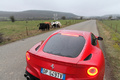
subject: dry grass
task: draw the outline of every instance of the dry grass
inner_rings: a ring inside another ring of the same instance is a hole
[[[111,80],[120,80],[120,48],[119,41],[120,37],[118,33],[117,33],[109,27],[99,21],[97,21],[98,28],[100,32],[100,35],[104,38],[104,42],[106,54],[107,63],[108,62],[110,63],[108,65],[110,66],[111,72],[110,74],[112,75],[108,75],[111,77]]]

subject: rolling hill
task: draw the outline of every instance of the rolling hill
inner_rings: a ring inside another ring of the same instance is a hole
[[[61,12],[52,11],[42,10],[27,10],[29,11],[15,12],[10,12],[4,11],[0,11],[0,19],[9,19],[10,16],[14,16],[16,20],[20,20],[33,19],[53,19],[54,16],[57,16],[55,17],[59,19],[63,16],[65,16],[67,18],[75,18],[79,16],[76,15],[71,13]]]

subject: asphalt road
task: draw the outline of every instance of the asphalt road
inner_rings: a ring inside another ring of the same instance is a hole
[[[42,34],[32,37],[22,40],[17,41],[6,45],[0,46],[0,80],[26,80],[23,75],[24,75],[26,65],[26,61],[25,57],[26,51],[30,49],[31,47],[37,43],[42,40],[44,40],[55,31],[52,31]],[[69,26],[65,28],[62,29],[78,30],[93,32],[94,34],[98,36],[99,35],[98,32],[96,25],[96,21],[94,20],[91,20],[83,22],[73,25]]]

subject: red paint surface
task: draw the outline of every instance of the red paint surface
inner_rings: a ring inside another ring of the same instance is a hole
[[[61,80],[56,78],[55,78],[42,74],[41,73],[41,68],[45,68],[51,70],[65,74],[66,74],[66,76],[65,80],[103,80],[104,73],[105,69],[105,63],[104,56],[99,46],[98,40],[96,46],[93,46],[91,43],[91,32],[78,31],[70,30],[62,30],[54,33],[46,39],[43,43],[41,42],[40,42],[34,46],[29,50],[27,52],[30,56],[30,60],[27,60],[27,65],[26,69],[29,73],[38,78],[41,80]],[[58,33],[65,34],[66,34],[70,36],[71,34],[71,36],[75,35],[79,35],[84,37],[86,41],[83,49],[79,56],[75,58],[65,57],[60,56],[56,55],[50,54],[43,52],[43,49],[47,41],[53,36]],[[98,73],[94,76],[92,76],[88,75],[87,70],[91,67],[96,67],[98,69]],[[92,56],[90,60],[88,60],[84,61],[84,59],[90,54],[92,54]],[[35,52],[35,48],[39,45],[41,45],[39,49],[36,51]],[[51,65],[54,64],[54,69],[52,69]]]

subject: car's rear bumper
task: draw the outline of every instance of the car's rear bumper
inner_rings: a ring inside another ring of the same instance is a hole
[[[25,76],[27,80],[42,80],[34,76],[27,71],[26,70],[24,76]],[[96,78],[67,78],[64,80],[97,80]],[[27,79],[27,77],[28,75],[30,79]],[[49,79],[52,80],[56,80],[54,79]],[[104,79],[99,79],[99,80],[103,80]],[[44,80],[44,79],[43,78],[43,80]],[[58,80],[58,79],[57,78],[57,80]]]

